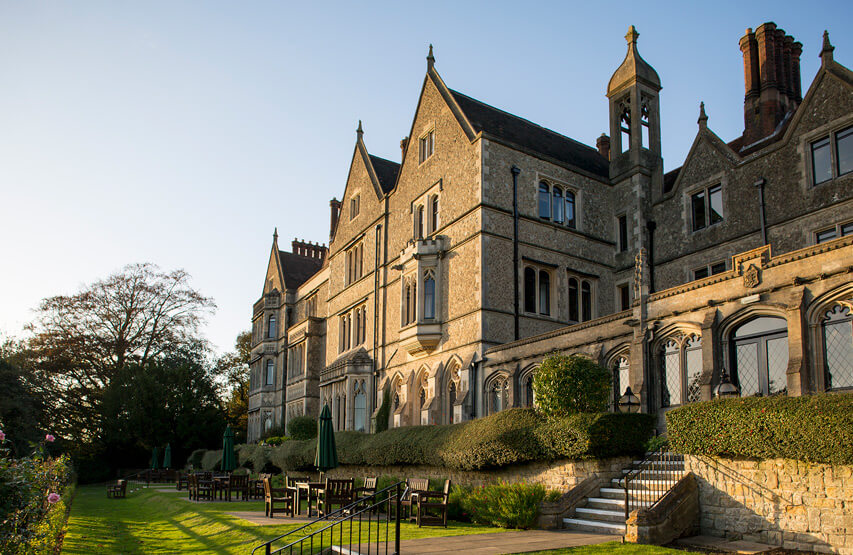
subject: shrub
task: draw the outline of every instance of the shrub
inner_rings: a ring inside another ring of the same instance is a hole
[[[264,442],[266,445],[277,446],[288,440],[289,438],[285,436],[270,436],[265,439]]]
[[[198,449],[193,451],[190,455],[187,460],[188,465],[195,469],[200,469],[202,465],[202,459],[204,455],[207,451],[204,449]]]
[[[562,417],[577,413],[588,413],[601,412],[607,409],[610,394],[611,382],[610,372],[587,357],[576,354],[569,355],[553,354],[544,360],[541,366],[534,376],[533,387],[537,405],[544,414],[551,417]]]
[[[262,433],[261,438],[263,440],[274,437],[281,437],[286,436],[285,427],[280,425],[278,426],[274,426],[270,428]]]
[[[501,482],[477,488],[458,488],[451,494],[451,500],[456,506],[452,512],[463,518],[470,518],[473,523],[498,526],[505,528],[515,528],[528,529],[535,526],[540,504],[546,497],[546,488],[540,484],[510,483]]]
[[[390,387],[386,387],[382,393],[382,404],[376,414],[375,432],[377,433],[386,431],[388,427],[390,415],[391,405]]]
[[[853,464],[853,395],[829,393],[799,397],[758,397],[717,400],[691,404],[666,413],[669,444],[677,452],[688,454],[759,459],[784,458],[832,464]]]
[[[204,453],[202,457],[200,466],[203,471],[210,471],[217,470],[221,467],[222,450],[211,450]]]
[[[294,440],[309,440],[315,438],[317,435],[317,420],[308,416],[300,416],[291,419],[287,425],[287,435]]]

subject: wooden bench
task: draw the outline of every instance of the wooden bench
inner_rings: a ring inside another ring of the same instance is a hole
[[[107,485],[107,498],[126,498],[126,488],[127,482],[123,479],[117,481],[117,483],[112,485]]]

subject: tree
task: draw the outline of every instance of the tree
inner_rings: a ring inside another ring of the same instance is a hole
[[[3,358],[0,358],[0,421],[0,428],[7,436],[15,453],[20,455],[29,451],[30,445],[39,441],[43,437],[39,426],[43,419],[44,405],[42,399],[33,386],[31,378],[26,372]]]
[[[585,356],[574,354],[567,356],[554,353],[546,358],[533,377],[533,388],[537,406],[545,415],[558,417],[576,413],[599,412],[606,410],[609,399],[611,383],[610,373],[604,368]]]
[[[49,424],[52,430],[70,439],[86,441],[96,437],[101,395],[116,374],[130,365],[145,366],[154,361],[206,352],[206,344],[199,337],[198,330],[205,317],[215,308],[214,302],[189,286],[189,275],[184,271],[161,272],[157,266],[148,263],[129,265],[105,279],[84,287],[76,294],[51,297],[43,300],[37,311],[37,319],[27,327],[33,334],[21,356],[30,370],[34,373],[41,392],[51,405]]]
[[[247,432],[249,385],[249,362],[251,355],[251,331],[240,332],[235,341],[235,350],[220,357],[215,364],[214,371],[222,383],[222,396],[225,407],[226,419],[235,432],[235,441],[244,441]]]

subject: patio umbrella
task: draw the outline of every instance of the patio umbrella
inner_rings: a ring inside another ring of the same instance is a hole
[[[171,457],[171,450],[170,445],[168,442],[164,451],[163,463],[162,468],[164,469],[168,469],[172,466]]]
[[[151,464],[151,469],[155,470],[158,469],[158,450],[156,446],[153,449],[152,453]]]
[[[223,437],[223,449],[221,463],[221,470],[225,472],[232,472],[236,467],[236,457],[234,451],[234,433],[228,424]]]
[[[319,418],[318,427],[318,440],[315,461],[315,465],[319,471],[324,472],[337,467],[338,463],[331,412],[328,405],[324,405]]]

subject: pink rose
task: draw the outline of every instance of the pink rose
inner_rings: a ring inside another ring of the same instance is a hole
[[[53,442],[55,441],[55,437],[53,435],[49,434],[48,433],[45,437],[45,440],[48,442]]]
[[[5,441],[6,437],[5,433],[2,431],[0,431],[0,442],[1,442]]]
[[[60,494],[54,493],[50,493],[48,496],[48,501],[50,504],[54,504],[59,501],[61,498]]]

